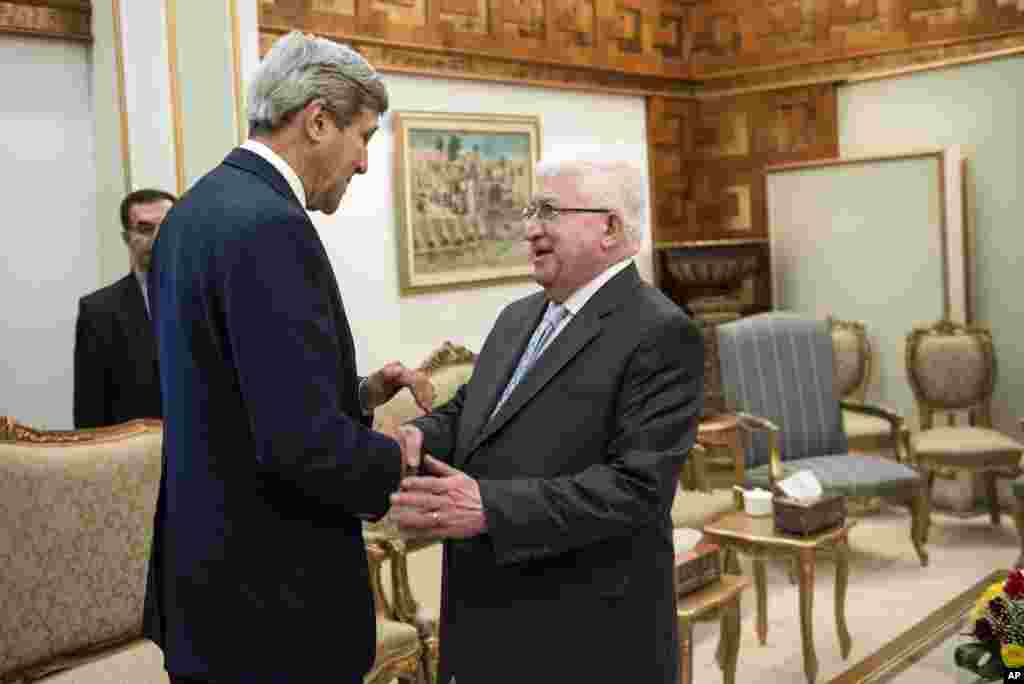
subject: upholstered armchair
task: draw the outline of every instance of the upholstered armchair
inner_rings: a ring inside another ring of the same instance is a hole
[[[6,540],[0,535],[0,594],[0,684],[107,684],[115,681],[136,684],[168,684],[161,648],[141,636],[146,577],[161,469],[162,423],[154,420],[138,420],[111,427],[63,431],[42,431],[0,416],[0,519],[11,522]],[[416,628],[397,620],[381,584],[381,565],[389,552],[372,542],[367,545],[375,603],[378,607],[376,664],[365,682],[375,684],[397,678],[409,682],[424,683],[423,647]]]
[[[439,655],[438,616],[415,599],[409,575],[409,554],[437,543],[430,540],[402,540],[390,520],[386,517],[381,522],[364,525],[364,537],[385,551],[390,577],[391,609],[398,620],[414,626],[419,634],[422,646],[423,669],[429,682],[435,682]],[[434,387],[434,407],[440,407],[453,397],[461,385],[468,381],[473,371],[476,355],[464,347],[446,341],[418,366],[427,376]],[[408,390],[404,390],[375,411],[375,423],[379,427],[382,422],[402,423],[423,414]]]
[[[929,563],[924,543],[927,510],[924,481],[914,469],[881,455],[849,454],[833,372],[833,345],[826,323],[790,313],[767,313],[746,318],[717,327],[721,369],[727,409],[739,415],[741,427],[750,435],[745,445],[745,485],[774,490],[775,482],[799,470],[809,470],[819,479],[826,493],[865,497],[876,496],[894,499],[909,506],[912,516],[910,537],[922,565]],[[890,422],[896,440],[903,424],[901,417],[874,406],[871,410]]]
[[[737,498],[732,490],[714,490],[709,486],[706,474],[706,449],[698,443],[691,450],[687,461],[680,473],[679,482],[671,511],[673,528],[687,528],[701,530],[705,524],[726,513],[737,509]]]
[[[424,646],[417,627],[404,618],[393,592],[390,601],[385,592],[382,577],[382,567],[385,561],[393,561],[397,551],[391,547],[388,538],[375,538],[370,534],[366,546],[370,572],[370,580],[375,603],[377,636],[375,664],[364,680],[364,684],[387,684],[396,679],[404,684],[424,684],[434,681],[427,676],[427,660],[424,656]]]
[[[161,467],[162,428],[159,421],[134,421],[113,427],[74,431],[40,431],[0,416],[0,518],[4,529],[0,542],[0,683],[38,682],[48,684],[98,684],[115,681],[142,684],[166,684],[162,650],[141,636],[146,574]]]
[[[996,360],[990,330],[975,326],[968,327],[948,321],[939,321],[931,326],[915,328],[906,338],[906,367],[910,384],[916,399],[919,412],[920,430],[909,439],[910,457],[926,478],[929,494],[937,471],[964,471],[982,474],[986,484],[992,524],[999,525],[1000,510],[997,492],[997,478],[1021,475],[1020,462],[1024,446],[1016,440],[992,428],[991,401],[996,379]],[[967,425],[956,425],[956,412],[967,412]],[[935,417],[944,414],[947,418],[946,425],[935,426]]]
[[[857,321],[845,321],[829,316],[827,322],[833,346],[835,375],[835,388],[842,406],[842,419],[850,450],[871,452],[890,450],[895,458],[899,461],[902,436],[894,438],[892,422],[864,403],[871,376],[873,357],[873,351],[864,323]]]

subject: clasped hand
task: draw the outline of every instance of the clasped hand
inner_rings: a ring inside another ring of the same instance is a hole
[[[421,471],[424,475],[408,477],[402,480],[400,491],[391,495],[391,516],[403,536],[407,538],[444,538],[463,539],[478,535],[486,531],[486,524],[479,487],[476,481],[461,471],[427,455],[423,457]]]

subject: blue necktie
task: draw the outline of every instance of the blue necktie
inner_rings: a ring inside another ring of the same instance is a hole
[[[558,304],[550,304],[541,322],[535,330],[512,376],[492,413],[491,418],[495,415],[541,354],[548,339],[568,312],[564,305]]]

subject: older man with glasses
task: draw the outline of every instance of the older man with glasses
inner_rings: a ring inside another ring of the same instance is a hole
[[[440,682],[515,684],[526,681],[676,682],[677,650],[670,511],[679,469],[693,444],[702,401],[703,347],[700,331],[673,302],[641,280],[632,259],[640,247],[645,194],[639,170],[626,164],[576,162],[539,167],[540,192],[523,211],[533,276],[544,290],[506,306],[485,342],[471,378],[444,407],[411,422],[422,436],[423,472],[403,480],[402,491],[392,496],[394,518],[405,535],[444,538]]]
[[[126,195],[120,206],[122,239],[129,251],[130,273],[116,282],[82,298],[79,304],[74,352],[74,387],[73,418],[76,429],[112,425],[136,418],[162,418],[162,410],[157,356],[150,318],[147,276],[150,267],[152,247],[162,221],[177,199],[173,194],[159,189],[141,189]]]

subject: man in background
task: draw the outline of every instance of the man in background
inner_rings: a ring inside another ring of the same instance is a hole
[[[432,387],[424,375],[392,362],[367,378],[358,377],[353,337],[331,263],[307,210],[334,214],[353,177],[368,172],[367,148],[389,103],[379,74],[355,51],[331,41],[294,32],[277,40],[253,76],[247,103],[251,138],[195,184],[171,211],[155,246],[151,278],[164,405],[164,458],[146,597],[145,633],[162,647],[171,682],[360,684],[374,661],[377,632],[361,521],[383,516],[406,464],[399,441],[370,429],[373,409],[407,386],[424,409],[432,405]],[[356,221],[349,227],[354,245],[371,238]]]
[[[530,681],[642,682],[646,684],[672,684],[678,676],[671,509],[680,469],[694,443],[702,399],[703,343],[698,327],[661,292],[642,281],[632,258],[640,247],[645,192],[638,169],[624,164],[573,163],[539,167],[540,192],[524,210],[531,265],[542,290],[504,308],[482,348],[470,381],[443,407],[414,421],[409,443],[438,458],[424,457],[425,476],[405,478],[391,513],[404,534],[444,538],[439,682],[514,684]]]
[[[150,320],[147,275],[150,267],[152,247],[162,221],[176,200],[174,195],[159,189],[141,189],[126,195],[120,206],[122,238],[130,254],[130,273],[116,282],[82,298],[79,303],[74,356],[74,424],[77,429],[112,425],[136,418],[162,418],[162,410],[156,349]]]

